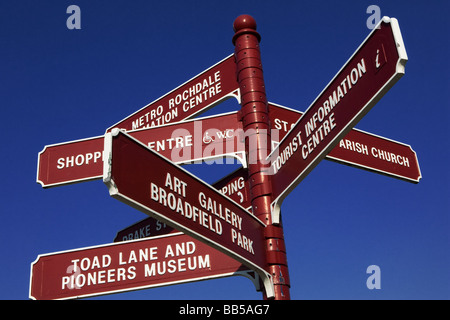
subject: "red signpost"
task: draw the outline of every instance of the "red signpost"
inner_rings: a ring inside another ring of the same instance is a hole
[[[207,243],[237,260],[258,273],[269,296],[273,294],[272,284],[270,280],[270,276],[264,269],[266,264],[264,243],[262,237],[262,231],[264,224],[235,202],[223,195],[213,188],[125,133],[118,130],[114,130],[105,136],[105,156],[103,180],[108,187],[111,196],[199,240]]]
[[[31,265],[30,288],[29,297],[36,300],[69,299],[87,297],[183,283],[237,275],[245,276],[252,280],[258,288],[257,276],[237,261],[201,242],[181,233],[177,233],[148,239],[144,239],[40,255]]]
[[[244,131],[248,132],[245,137],[245,148],[249,163],[248,172],[249,191],[253,214],[266,226],[264,230],[264,240],[266,252],[266,270],[272,277],[274,292],[274,298],[278,300],[290,300],[290,284],[282,224],[277,225],[273,224],[270,213],[271,187],[270,177],[265,175],[266,165],[262,162],[271,149],[271,143],[270,120],[259,43],[261,38],[256,29],[256,21],[250,15],[241,15],[234,21],[233,26],[235,33],[232,39],[235,51],[237,70],[237,76],[241,92],[241,114]],[[265,299],[271,298],[267,291],[262,294]]]
[[[48,146],[39,154],[37,180],[43,187],[47,187],[101,178],[108,187],[111,196],[151,216],[119,232],[115,242],[146,237],[150,238],[38,256],[31,269],[30,299],[64,299],[127,291],[239,274],[247,276],[258,286],[264,284],[264,298],[290,299],[290,285],[283,231],[279,212],[282,200],[323,158],[416,183],[421,179],[417,156],[410,146],[352,128],[396,82],[403,75],[407,57],[397,20],[385,17],[371,33],[303,115],[299,112],[267,102],[259,49],[260,36],[256,31],[256,22],[246,14],[235,19],[233,41],[235,53],[108,129],[105,136]],[[214,188],[175,164],[226,157],[236,157],[245,165],[214,184]],[[194,117],[214,105],[234,95],[241,104],[241,111],[192,121],[170,123]],[[272,149],[272,139],[280,144]],[[271,138],[270,129],[277,130]]]
[[[268,158],[271,167],[267,174],[272,176],[272,190],[275,197],[272,203],[272,218],[278,222],[281,203],[286,196],[339,142],[350,130],[396,82],[404,73],[407,57],[399,27],[396,19],[383,18],[380,22],[379,28],[375,28],[344,66],[316,99]]]

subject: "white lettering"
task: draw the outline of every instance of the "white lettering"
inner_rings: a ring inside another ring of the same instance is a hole
[[[102,151],[97,151],[93,153],[92,153],[81,154],[70,156],[64,158],[60,158],[57,160],[57,164],[56,168],[60,170],[65,168],[74,167],[74,165],[79,166],[87,165],[98,162],[102,155]]]
[[[371,149],[371,155],[375,158],[377,158],[381,160],[401,165],[401,166],[410,167],[409,160],[408,158],[400,155],[373,147]]]

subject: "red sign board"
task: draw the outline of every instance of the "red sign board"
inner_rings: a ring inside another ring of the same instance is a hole
[[[179,121],[191,118],[203,112],[224,100],[234,96],[240,102],[239,85],[236,78],[236,66],[233,54],[214,65],[170,92],[117,123],[108,129],[107,132],[114,128],[118,128],[128,130],[134,130],[162,125]]]
[[[241,163],[246,164],[243,141],[238,137],[243,124],[237,119],[237,112],[234,112],[157,127],[128,132],[133,136],[153,149],[177,163],[186,163],[198,160],[216,160],[225,157],[236,157]],[[354,129],[325,157],[327,159],[384,174],[415,183],[421,178],[418,161],[415,152],[407,145],[359,130]],[[97,179],[101,179],[103,167],[103,136],[46,146],[39,154],[38,159],[37,182],[41,184],[44,188]],[[278,130],[281,140],[301,116],[301,112],[269,102],[269,109],[272,120],[272,130]],[[401,160],[394,163],[399,155]],[[202,147],[197,149],[198,144]]]
[[[415,151],[408,145],[356,129],[349,132],[327,156],[327,159],[364,169],[414,183],[418,183],[422,176]]]
[[[251,212],[251,204],[249,192],[248,177],[248,172],[246,168],[241,167],[225,177],[218,181],[213,184],[213,187],[219,190],[223,194],[227,196]]]
[[[236,275],[245,275],[255,282],[258,277],[252,275],[242,264],[202,242],[180,233],[148,239],[137,240],[60,252],[41,255],[31,264],[30,291],[29,295],[31,299],[43,300],[79,298],[148,288],[203,280]]]
[[[213,184],[212,186],[231,199],[238,203],[250,212],[251,212],[251,204],[248,192],[247,170],[241,167],[241,168],[237,170]],[[168,234],[178,232],[177,230],[151,217],[148,217],[118,232],[113,242],[125,241]]]
[[[272,189],[274,194],[278,195],[272,204],[273,208],[273,222],[279,221],[279,211],[282,200],[339,142],[351,129],[378,101],[396,82],[404,73],[407,57],[399,27],[396,19],[384,18],[378,27],[374,29],[358,49],[307,110],[268,158],[271,166],[268,174],[272,175]]]
[[[114,242],[128,241],[133,240],[146,238],[169,234],[174,233],[178,233],[179,231],[151,217],[148,217],[124,229],[117,232]]]
[[[414,183],[418,183],[421,177],[420,169],[416,153],[410,146],[396,141],[353,128],[327,155],[325,159],[359,168],[397,178],[406,181]],[[279,135],[280,141],[300,118],[303,113],[295,110],[271,103],[269,103],[269,110],[272,121],[273,128],[279,130]]]
[[[147,147],[127,134],[118,130],[112,132],[105,135],[105,156],[103,180],[108,187],[111,196],[193,237],[210,245],[242,263],[259,274],[263,280],[267,292],[271,295],[273,291],[269,276],[265,270],[265,246],[263,238],[264,224],[235,202],[223,195],[211,186]]]
[[[245,166],[246,162],[243,142],[238,135],[243,126],[237,117],[237,113],[233,112],[189,121],[141,130],[130,131],[129,134],[178,164],[202,160],[218,161],[224,157],[235,157]],[[326,159],[387,175],[415,183],[421,179],[420,170],[416,154],[408,145],[355,129],[352,129],[342,140],[326,157]],[[46,146],[39,154],[38,161],[37,182],[41,184],[44,188],[97,179],[101,179],[103,167],[103,136]],[[272,130],[278,130],[281,140],[301,116],[302,112],[281,106],[273,103],[269,103],[269,110],[272,121]]]
[[[45,146],[38,156],[37,176],[36,181],[44,188],[97,179],[102,178],[103,158],[103,137],[95,137],[91,138]]]
[[[210,160],[221,159],[225,157],[236,157],[240,162],[245,163],[245,147],[238,133],[243,126],[237,117],[237,112],[233,112],[209,117],[140,130],[130,131],[129,134],[159,153],[177,163],[187,163],[199,160]],[[39,154],[38,161],[37,182],[44,187],[49,187],[102,178],[103,165],[103,136],[46,146]]]
[[[151,149],[157,152],[177,164],[188,163],[199,161],[216,161],[221,164],[224,157],[235,157],[243,163],[246,161],[245,152],[245,146],[238,133],[242,127],[236,111],[230,113],[217,115],[189,121],[184,121],[170,125],[128,132],[131,136],[145,144]]]

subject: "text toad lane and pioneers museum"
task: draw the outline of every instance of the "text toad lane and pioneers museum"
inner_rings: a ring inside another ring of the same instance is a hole
[[[235,52],[176,88],[108,128],[105,135],[45,146],[38,156],[37,182],[46,188],[102,179],[112,197],[146,214],[147,218],[118,231],[113,243],[40,255],[31,265],[29,297],[33,299],[73,299],[239,275],[248,278],[266,300],[290,300],[289,272],[280,209],[284,198],[324,159],[340,163],[417,184],[421,178],[417,155],[409,145],[353,128],[383,96],[405,73],[407,56],[398,21],[384,16],[304,113],[267,100],[259,43],[261,39],[254,19],[248,15],[241,15],[235,20],[232,40]],[[227,158],[237,159],[242,167],[211,185],[182,168],[181,164],[217,160],[210,165],[227,165]],[[230,98],[236,98],[241,110],[200,118],[201,113]]]

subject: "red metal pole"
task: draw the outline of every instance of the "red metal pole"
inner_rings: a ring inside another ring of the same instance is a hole
[[[248,172],[253,214],[266,224],[265,233],[267,264],[267,270],[272,276],[276,300],[290,300],[290,286],[285,245],[282,224],[276,225],[272,224],[271,213],[271,176],[264,174],[264,170],[270,164],[265,164],[264,160],[271,150],[270,128],[270,121],[261,60],[259,44],[261,38],[256,29],[256,21],[250,15],[240,15],[233,23],[235,34],[232,41],[235,46],[235,56],[237,67],[237,76],[241,93],[241,114],[245,136],[245,143],[249,166]]]

